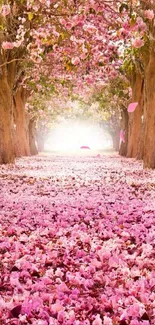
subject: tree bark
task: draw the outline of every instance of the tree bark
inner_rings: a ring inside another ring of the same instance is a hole
[[[36,144],[36,134],[35,125],[35,121],[34,119],[30,119],[29,124],[29,138],[30,154],[33,155],[37,155],[38,153],[37,147]]]
[[[112,134],[113,146],[114,151],[117,151],[118,153],[119,149],[120,139],[119,135],[120,133],[120,129],[115,130],[115,133]]]
[[[138,150],[137,154],[137,158],[138,160],[142,160],[144,155],[144,137],[145,123],[144,114],[142,117],[142,123],[140,135]]]
[[[43,152],[44,151],[44,147],[45,141],[44,137],[38,134],[37,137],[37,147],[39,152]]]
[[[13,135],[13,119],[12,106],[13,108],[12,93],[11,88],[8,83],[6,78],[4,78],[0,80],[0,164],[13,163],[15,158],[14,150]]]
[[[121,129],[125,132],[124,134],[125,142],[121,142],[119,150],[119,154],[122,156],[126,157],[127,153],[128,139],[128,119],[129,119],[127,110],[126,109],[122,109],[122,114],[121,112],[122,117],[121,124]]]
[[[18,149],[17,154],[17,155],[22,156],[26,156],[30,155],[29,136],[29,134],[28,123],[25,109],[26,99],[26,90],[22,88],[19,88],[14,96],[14,114],[16,130],[16,145]]]
[[[132,82],[132,94],[133,92],[132,98],[132,102],[138,102],[138,105],[133,113],[129,113],[129,117],[128,136],[128,140],[127,157],[136,158],[138,157],[139,143],[140,143],[141,135],[142,123],[143,107],[143,103],[144,95],[143,97],[144,85],[144,80],[140,73],[135,73]]]
[[[144,154],[143,159],[145,168],[155,168],[155,54],[153,49],[150,55],[149,62],[146,68],[145,75],[145,84],[144,103]]]
[[[45,141],[49,132],[49,129],[45,126],[47,125],[41,124],[43,123],[39,121],[37,125],[36,137],[37,143],[37,147],[39,152],[43,152],[44,150]]]

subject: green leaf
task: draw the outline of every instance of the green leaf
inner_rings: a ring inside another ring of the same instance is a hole
[[[131,17],[130,22],[130,26],[131,26],[135,25],[136,21],[136,15],[132,14]]]
[[[34,15],[31,11],[29,14],[28,12],[28,18],[30,22],[33,18],[34,16]]]

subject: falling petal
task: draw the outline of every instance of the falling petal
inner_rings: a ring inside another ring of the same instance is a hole
[[[135,103],[130,103],[128,107],[128,112],[134,112],[137,106],[138,106],[138,102],[133,102]]]
[[[88,146],[81,146],[80,149],[90,149],[90,147]]]

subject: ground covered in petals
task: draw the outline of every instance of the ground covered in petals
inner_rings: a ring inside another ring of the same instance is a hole
[[[94,155],[96,156],[63,156],[39,156],[35,158],[26,158],[17,160],[15,166],[0,166],[0,325],[12,324],[56,325],[155,325],[155,171],[143,171],[141,163],[115,156]]]

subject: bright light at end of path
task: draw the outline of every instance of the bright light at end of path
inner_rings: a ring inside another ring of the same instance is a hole
[[[92,150],[103,150],[108,149],[112,147],[112,140],[110,135],[106,132],[97,124],[93,124],[81,122],[75,122],[72,121],[68,122],[64,122],[55,126],[55,127],[47,139],[45,146],[45,150],[54,151],[76,152],[83,146],[88,146]]]

